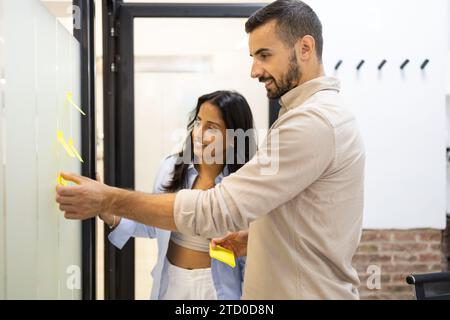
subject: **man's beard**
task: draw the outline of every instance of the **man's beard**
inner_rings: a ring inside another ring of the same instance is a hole
[[[278,99],[282,97],[286,93],[291,90],[298,85],[299,79],[301,76],[301,71],[297,62],[295,52],[290,55],[289,60],[288,70],[282,78],[279,83],[273,78],[263,78],[259,80],[262,82],[269,79],[273,80],[273,85],[274,83],[275,88],[271,90],[267,89],[267,95],[269,99]]]

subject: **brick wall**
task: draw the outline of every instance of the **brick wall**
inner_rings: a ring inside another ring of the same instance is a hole
[[[447,261],[445,252],[447,244],[444,239],[445,231],[432,229],[416,229],[412,230],[365,230],[358,250],[352,261],[358,272],[361,282],[360,290],[361,299],[415,299],[413,288],[405,283],[405,277],[411,273],[428,273],[445,271],[447,267]]]

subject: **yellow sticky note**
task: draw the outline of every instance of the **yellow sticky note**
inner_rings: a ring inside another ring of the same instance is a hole
[[[64,186],[68,186],[68,182],[59,174],[57,178],[57,183],[60,185]]]
[[[85,163],[84,162],[81,156],[76,149],[74,145],[73,139],[71,137],[68,142],[69,146],[74,154],[78,159],[81,163]]]
[[[72,92],[68,92],[66,95],[66,100],[77,110],[83,115],[85,116],[86,115],[83,111],[73,100],[73,94]]]
[[[69,156],[74,158],[75,156],[75,155],[72,150],[70,146],[68,145],[64,139],[63,131],[59,130],[57,132],[57,139],[58,141],[63,147],[66,151]]]
[[[212,248],[211,243],[210,244],[210,249],[209,253],[211,258],[218,260],[224,263],[229,265],[234,268],[236,265],[235,257],[233,252],[221,246],[217,245],[215,249]]]

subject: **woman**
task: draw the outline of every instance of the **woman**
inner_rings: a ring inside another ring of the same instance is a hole
[[[170,156],[163,161],[156,178],[153,193],[176,192],[185,188],[207,190],[219,183],[223,177],[235,172],[255,154],[256,148],[252,114],[249,105],[243,96],[235,92],[225,91],[219,91],[200,97],[188,125],[189,135],[183,149],[179,154]],[[158,242],[158,261],[152,272],[153,284],[151,299],[175,299],[179,300],[202,299],[240,299],[245,262],[244,258],[238,258],[236,268],[232,268],[219,261],[209,258],[209,239],[184,235],[180,233],[162,230],[125,219],[120,219],[109,213],[104,213],[99,217],[115,230],[109,235],[109,239],[117,248],[122,248],[130,237],[143,237],[156,238]],[[252,129],[242,144],[237,134],[229,136],[230,130],[238,130],[242,133]]]

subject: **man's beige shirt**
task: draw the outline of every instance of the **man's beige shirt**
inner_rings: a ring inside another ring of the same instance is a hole
[[[320,77],[305,83],[286,93],[281,99],[282,106],[278,120],[274,123],[255,157],[239,170],[208,191],[192,190],[182,190],[176,196],[174,214],[176,226],[180,232],[211,238],[221,236],[228,232],[249,229],[248,252],[244,283],[243,299],[358,299],[359,276],[351,263],[361,237],[364,193],[364,172],[365,154],[363,142],[354,116],[344,107],[339,94],[340,84],[337,79],[330,77]]]

